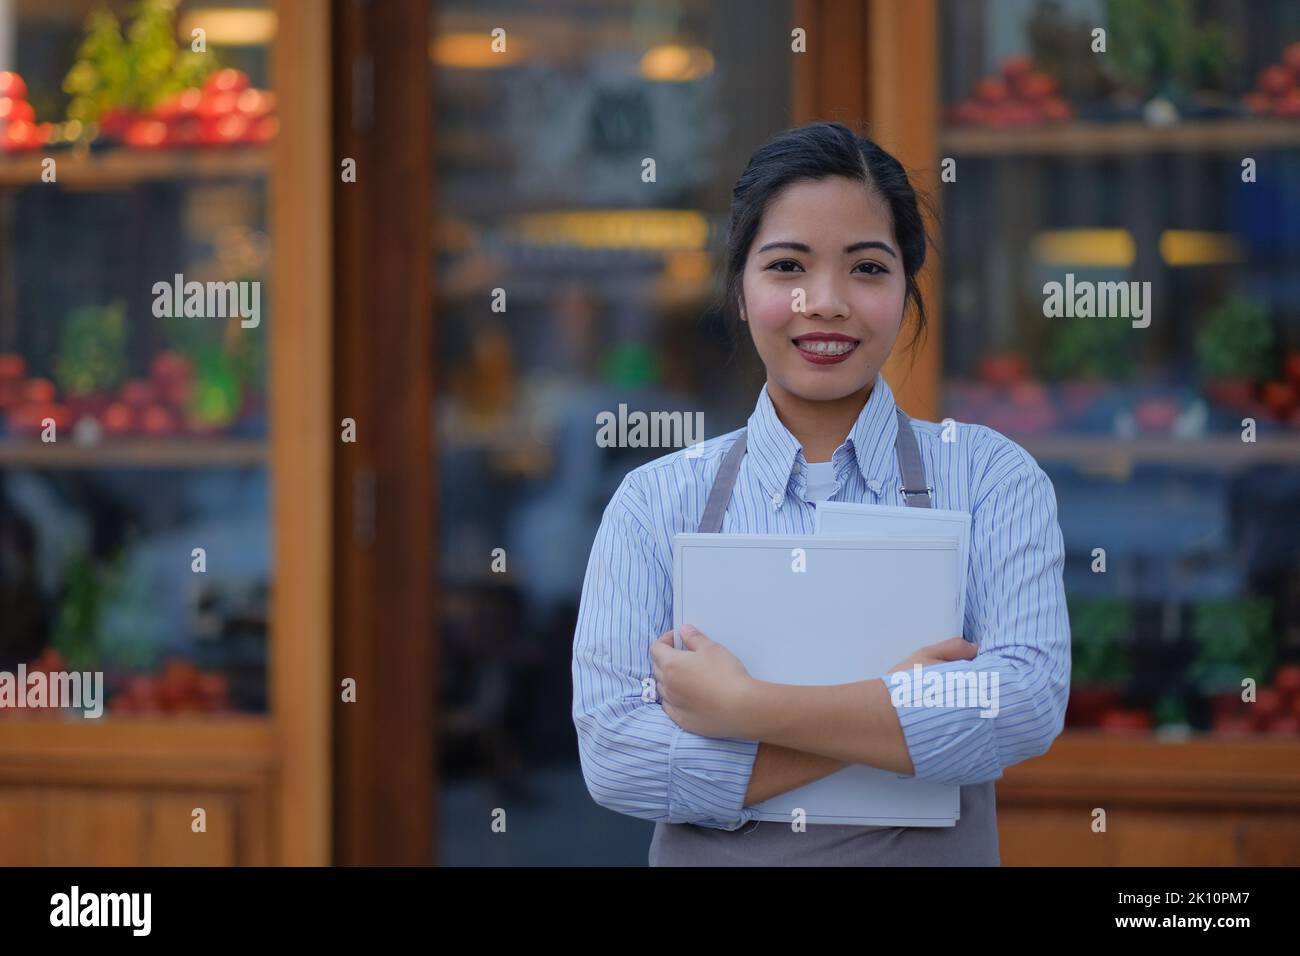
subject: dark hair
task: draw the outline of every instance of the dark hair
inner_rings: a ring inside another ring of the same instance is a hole
[[[884,200],[890,210],[894,234],[901,250],[906,286],[906,297],[915,307],[917,322],[909,347],[914,344],[927,328],[927,315],[917,278],[926,258],[927,238],[921,203],[901,163],[872,140],[857,135],[841,123],[821,122],[781,131],[756,150],[733,188],[727,237],[722,309],[733,331],[739,328],[738,302],[747,255],[767,206],[791,183],[843,176],[859,182]]]

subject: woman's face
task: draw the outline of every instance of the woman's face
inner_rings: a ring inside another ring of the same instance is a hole
[[[808,400],[835,400],[860,391],[873,382],[896,340],[903,317],[906,287],[902,260],[887,205],[858,182],[835,175],[821,180],[798,182],[786,187],[767,207],[747,258],[742,280],[741,311],[767,372],[769,386]],[[800,338],[821,333],[839,337],[839,343],[818,346]]]

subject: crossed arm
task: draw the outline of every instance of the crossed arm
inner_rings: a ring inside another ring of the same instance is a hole
[[[1001,677],[1001,713],[986,721],[968,707],[896,708],[882,679],[825,687],[803,687],[755,681],[721,644],[684,634],[685,650],[653,637],[671,622],[671,574],[648,529],[653,523],[642,492],[628,479],[607,507],[587,569],[574,643],[574,717],[583,772],[592,798],[605,807],[646,819],[735,830],[752,817],[751,806],[858,762],[943,783],[970,784],[999,778],[1003,767],[1045,751],[1062,726],[1069,679],[1069,630],[1061,579],[1063,549],[1050,482],[1037,469],[1017,472],[984,497],[984,508],[974,510],[966,630],[980,647],[955,638],[966,650],[957,656],[932,655],[927,671],[988,671]],[[912,658],[890,670],[910,668]],[[657,694],[646,693],[652,676]]]

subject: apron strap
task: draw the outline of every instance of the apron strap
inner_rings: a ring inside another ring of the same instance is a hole
[[[724,514],[730,499],[742,459],[745,453],[747,431],[742,429],[738,438],[725,455],[718,474],[713,485],[698,529],[698,533],[718,533],[721,528]]]
[[[918,443],[911,427],[910,420],[901,408],[896,408],[898,423],[898,430],[895,447],[902,477],[900,492],[907,507],[932,508],[932,488],[927,485]]]
[[[895,445],[902,481],[900,492],[907,507],[931,508],[933,488],[927,485],[918,443],[911,427],[910,418],[897,407],[898,430]],[[709,495],[703,516],[698,527],[698,533],[719,533],[722,523],[746,449],[747,430],[741,429],[738,438],[725,455]]]

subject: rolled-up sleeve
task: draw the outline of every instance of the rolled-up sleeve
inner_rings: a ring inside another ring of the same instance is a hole
[[[653,676],[649,649],[658,636],[672,627],[671,565],[657,552],[647,527],[652,515],[632,472],[623,481],[605,509],[586,570],[573,646],[573,714],[582,769],[589,793],[598,804],[621,813],[657,822],[688,823],[725,830],[737,829],[752,818],[753,811],[742,806],[758,748],[758,741],[700,736],[680,728],[665,712],[653,693],[646,693],[645,681]]]
[[[964,636],[978,645],[977,656],[971,661],[955,661],[923,668],[923,674],[972,674],[996,695],[996,714],[969,695],[965,701],[945,699],[942,706],[915,706],[904,700],[894,701],[917,778],[966,786],[1000,778],[1005,767],[1046,752],[1063,727],[1070,682],[1070,629],[1063,584],[1064,551],[1054,490],[1048,476],[1026,455],[1018,468],[977,503],[972,513],[971,545]]]

